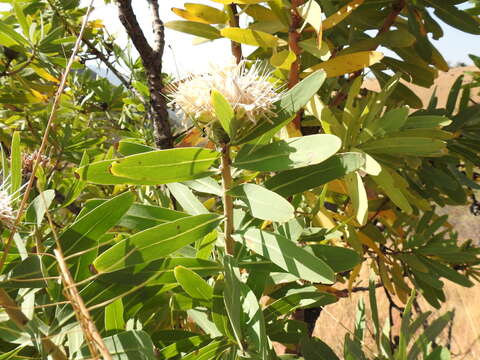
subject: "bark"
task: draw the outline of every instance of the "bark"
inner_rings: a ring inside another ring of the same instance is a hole
[[[150,101],[149,116],[152,122],[156,146],[163,149],[174,147],[172,133],[169,121],[166,100],[162,93],[163,85],[162,76],[162,61],[164,49],[164,26],[159,15],[159,11],[158,0],[148,0],[152,14],[152,25],[155,37],[154,46],[150,46],[138,22],[132,7],[132,0],[117,0],[117,4],[119,12],[119,18],[126,31],[140,55],[147,77],[148,86],[150,91]]]

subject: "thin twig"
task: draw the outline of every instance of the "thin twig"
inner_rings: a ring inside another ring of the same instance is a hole
[[[231,41],[231,48],[232,54],[235,58],[238,65],[241,61],[243,56],[242,51],[242,47],[240,43],[233,41]],[[234,27],[239,27],[239,17],[238,13],[237,6],[236,4],[231,4],[229,5],[228,5],[231,13],[230,22],[229,26]]]
[[[223,196],[223,201],[225,221],[224,232],[226,253],[233,256],[234,254],[234,241],[232,235],[234,229],[233,224],[233,202],[232,197],[228,193],[232,185],[232,180],[230,162],[231,162],[230,155],[230,148],[228,144],[222,144],[221,172],[222,176]]]

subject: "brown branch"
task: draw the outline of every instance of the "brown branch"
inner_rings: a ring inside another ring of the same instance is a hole
[[[385,20],[378,33],[377,36],[386,32],[390,29],[390,28],[395,22],[397,18],[406,5],[406,1],[404,0],[398,0],[397,2],[392,5],[392,10]]]
[[[119,12],[119,18],[133,44],[139,53],[141,59],[146,72],[148,84],[150,92],[150,101],[149,116],[153,125],[155,141],[157,147],[164,149],[173,147],[173,140],[171,128],[168,119],[168,114],[166,100],[162,93],[163,85],[162,76],[162,62],[164,46],[164,27],[159,15],[159,11],[158,0],[148,0],[153,17],[152,26],[154,30],[155,38],[155,44],[153,48],[149,44],[138,22],[132,7],[132,0],[117,0],[117,4]]]
[[[299,77],[300,71],[300,61],[301,49],[299,43],[301,35],[298,31],[301,26],[302,18],[299,14],[297,8],[303,4],[304,0],[292,0],[290,14],[291,23],[289,29],[288,42],[290,50],[296,55],[296,59],[290,66],[288,86],[289,89],[296,85],[300,81]],[[301,129],[301,125],[302,111],[299,111],[295,117],[293,121],[294,124],[297,129]]]
[[[221,172],[222,176],[223,196],[223,201],[225,222],[224,231],[225,243],[225,247],[226,253],[230,255],[234,255],[234,241],[232,237],[232,234],[234,230],[233,223],[233,202],[232,198],[228,193],[232,185],[233,180],[232,179],[230,163],[231,163],[230,154],[230,146],[227,144],[222,144]]]
[[[231,48],[232,54],[235,58],[238,65],[241,61],[243,56],[242,51],[242,47],[240,43],[233,41],[231,41]],[[239,17],[238,13],[237,6],[236,4],[231,4],[230,3],[229,8],[231,12],[230,21],[230,26],[233,27],[239,27]]]

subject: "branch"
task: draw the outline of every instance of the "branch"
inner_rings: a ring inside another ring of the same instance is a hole
[[[291,18],[291,23],[289,29],[289,33],[288,42],[290,50],[296,55],[296,59],[290,66],[288,86],[289,89],[296,85],[299,81],[300,65],[300,59],[301,49],[298,43],[301,36],[298,30],[300,28],[302,19],[297,10],[297,8],[305,1],[301,0],[292,0],[291,8],[290,12]],[[301,121],[302,113],[300,110],[295,117],[293,121],[297,129],[301,130]]]
[[[233,201],[231,196],[227,193],[232,186],[232,179],[230,163],[231,163],[230,154],[230,146],[227,144],[222,144],[221,172],[222,176],[223,196],[223,201],[225,222],[224,231],[225,243],[225,247],[226,253],[230,255],[234,255],[234,241],[232,235],[234,229],[233,224]]]
[[[235,58],[238,65],[241,61],[243,56],[241,44],[234,41],[231,41],[231,48],[232,54]],[[236,4],[233,3],[229,5],[229,6],[231,13],[230,24],[228,24],[232,27],[239,27],[239,17]]]
[[[159,11],[158,0],[147,0],[150,6],[153,18],[152,25],[155,36],[155,44],[153,49],[149,44],[138,22],[132,7],[131,0],[117,0],[117,4],[119,12],[119,18],[133,44],[139,53],[141,59],[146,72],[148,84],[150,92],[150,103],[149,116],[153,124],[155,141],[157,147],[165,149],[173,147],[173,140],[171,128],[168,119],[168,114],[166,101],[162,93],[163,85],[162,76],[162,62],[164,46],[164,27],[159,15]]]

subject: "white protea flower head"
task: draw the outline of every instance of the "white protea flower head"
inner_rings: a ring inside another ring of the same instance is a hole
[[[14,226],[15,216],[12,206],[12,199],[9,193],[0,185],[0,224],[10,229]]]
[[[268,80],[272,74],[263,66],[259,62],[255,62],[247,69],[247,63],[244,59],[237,65],[234,58],[224,67],[211,64],[209,71],[203,74],[191,75],[184,81],[170,88],[172,99],[170,104],[176,105],[186,115],[203,124],[215,120],[214,109],[211,99],[211,91],[215,90],[222,94],[234,109],[237,121],[247,120],[254,124],[261,120],[276,116],[273,110],[274,104],[281,96],[279,85]],[[246,124],[238,124],[242,127]]]

